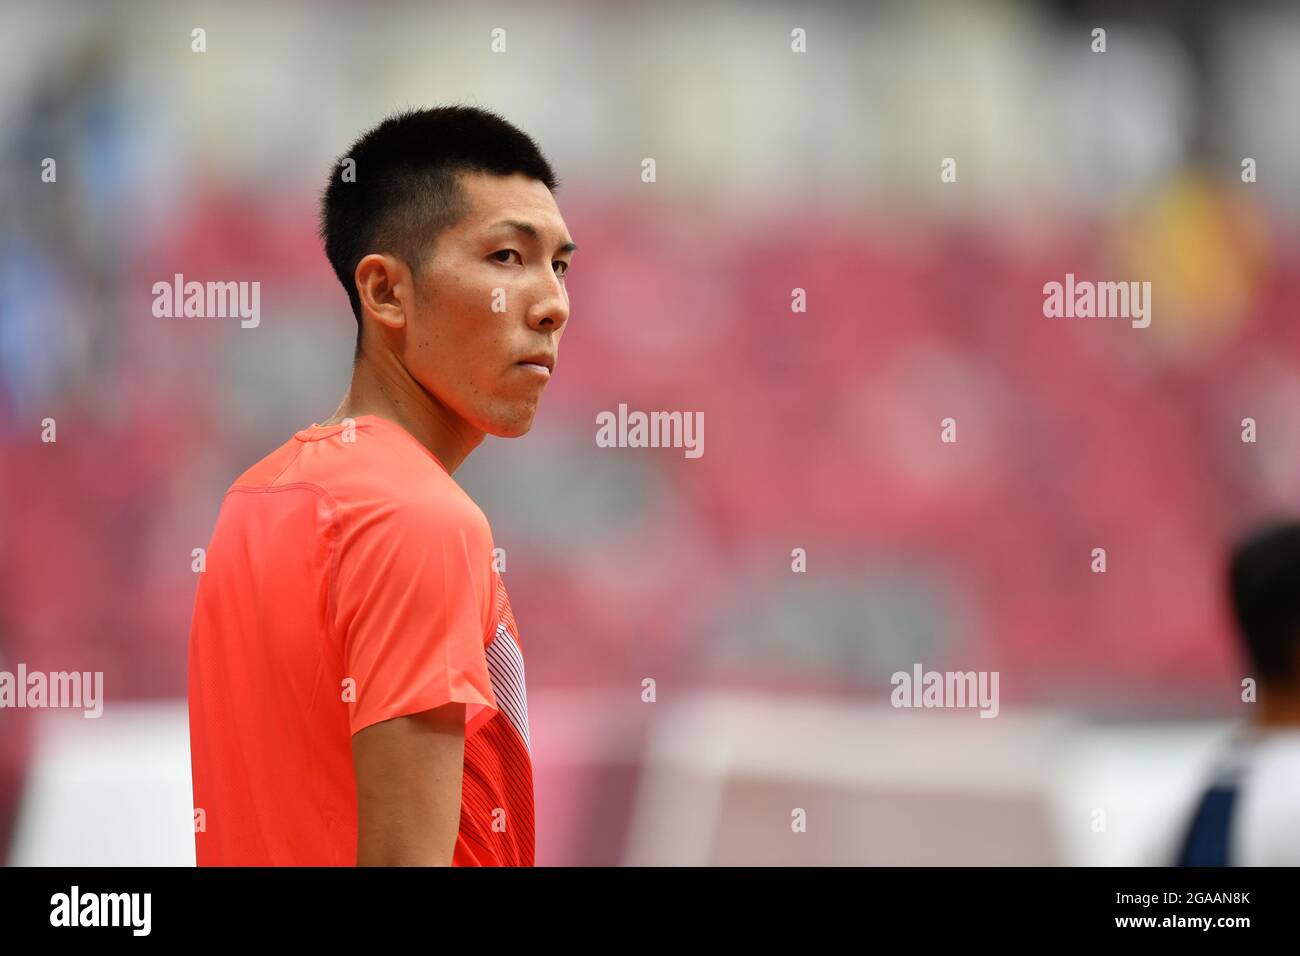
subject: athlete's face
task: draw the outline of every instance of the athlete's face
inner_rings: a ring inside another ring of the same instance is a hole
[[[531,428],[542,393],[554,373],[560,340],[570,312],[564,277],[575,249],[550,190],[540,181],[521,175],[462,174],[459,179],[469,210],[459,222],[440,233],[433,249],[416,272],[414,307],[404,346],[404,362],[415,379],[447,408],[477,430],[501,437],[520,437]]]

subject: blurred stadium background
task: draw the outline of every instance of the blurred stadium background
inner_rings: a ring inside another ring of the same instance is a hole
[[[561,174],[560,208],[582,249],[569,282],[574,317],[534,432],[513,443],[490,438],[456,476],[492,520],[525,650],[533,721],[540,864],[705,863],[1140,863],[1180,819],[1215,745],[1243,712],[1238,659],[1220,586],[1226,543],[1261,518],[1300,511],[1300,242],[1300,11],[1280,3],[971,3],[774,5],[92,3],[7,2],[0,17],[0,668],[104,671],[106,713],[0,711],[0,856],[12,864],[193,863],[184,695],[194,547],[205,547],[224,490],[236,475],[299,428],[330,415],[346,386],[355,324],[315,237],[316,200],[332,161],[360,131],[397,107],[467,102],[495,109],[536,137]],[[890,674],[925,668],[1000,671],[1001,715],[890,709]],[[1044,319],[1041,286],[1065,275],[1153,282],[1154,322]],[[596,448],[595,414],[619,407],[704,411],[706,454]],[[188,278],[261,281],[262,322],[153,318],[151,285],[180,272]],[[939,444],[940,419],[959,418],[959,443]],[[58,420],[58,444],[40,443],[42,418]],[[1107,548],[1108,573],[1090,573],[1092,548]],[[57,159],[58,184],[40,182],[42,158]],[[939,183],[943,158],[957,159],[957,183]],[[791,314],[792,288],[807,289],[808,312]],[[790,573],[794,547],[807,549],[808,573]],[[794,807],[808,810],[808,833],[790,832]],[[1107,53],[1089,51],[1094,27],[1107,29]],[[192,28],[206,29],[207,53],[190,52]],[[642,158],[657,160],[657,183],[640,181]],[[790,52],[793,28],[807,30],[807,53]],[[1258,443],[1239,439],[1246,416],[1258,421]],[[1243,158],[1257,161],[1258,183],[1241,182]],[[506,29],[507,52],[490,52],[495,27]]]

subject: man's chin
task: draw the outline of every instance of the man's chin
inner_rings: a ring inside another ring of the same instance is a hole
[[[532,428],[535,416],[535,409],[516,418],[494,421],[484,430],[489,434],[499,438],[518,438],[528,433]]]

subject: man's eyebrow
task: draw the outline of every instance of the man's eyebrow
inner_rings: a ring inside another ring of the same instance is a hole
[[[540,234],[536,227],[527,222],[512,220],[504,220],[495,224],[492,228],[507,226],[525,234],[537,241],[541,239]],[[569,241],[558,248],[556,253],[571,253],[577,251],[578,247],[576,243]]]

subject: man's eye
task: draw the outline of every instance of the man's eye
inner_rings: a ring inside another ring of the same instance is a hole
[[[522,257],[518,251],[513,249],[503,249],[492,254],[492,258],[500,262],[508,262],[511,255],[519,256],[519,260],[522,265]],[[506,258],[500,258],[504,256]]]
[[[553,264],[554,267],[558,267],[555,270],[559,276],[564,277],[569,270],[569,263],[557,260]]]

